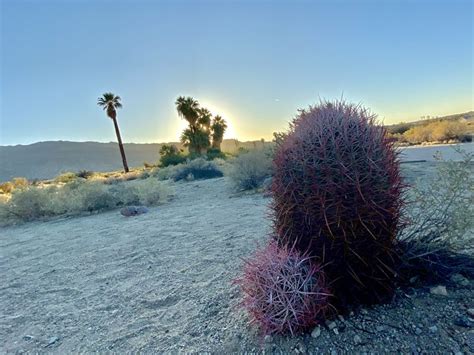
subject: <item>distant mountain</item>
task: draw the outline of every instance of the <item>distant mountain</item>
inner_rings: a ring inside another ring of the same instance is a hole
[[[52,178],[63,172],[69,171],[76,172],[80,170],[101,171],[101,172],[119,170],[123,168],[117,143],[81,142],[57,141],[47,141],[28,145],[0,146],[0,182],[6,181],[16,177],[25,177],[29,179],[47,179]],[[160,143],[141,144],[129,143],[124,145],[128,163],[130,167],[143,167],[144,162],[155,164],[159,158]],[[240,147],[248,149],[263,145],[261,141],[251,142],[240,142],[236,140],[223,140],[222,149],[227,152],[236,152]],[[181,148],[181,143],[171,143]]]

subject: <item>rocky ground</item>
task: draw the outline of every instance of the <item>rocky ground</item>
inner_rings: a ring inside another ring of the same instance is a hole
[[[231,282],[239,272],[242,257],[250,255],[259,243],[264,243],[269,230],[268,208],[269,198],[261,194],[235,194],[226,178],[175,184],[176,196],[171,202],[134,217],[124,217],[117,211],[83,217],[27,224],[0,229],[0,272],[2,279],[0,298],[0,352],[39,352],[64,353],[87,352],[154,352],[158,353],[197,352],[225,353],[246,352],[291,353],[376,353],[387,352],[420,353],[474,353],[474,281],[458,277],[436,289],[422,288],[399,291],[391,304],[356,310],[314,329],[312,333],[293,337],[261,337],[256,329],[248,325],[247,315],[238,307],[239,291]]]

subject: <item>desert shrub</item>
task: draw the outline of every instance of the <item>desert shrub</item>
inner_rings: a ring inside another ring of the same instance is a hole
[[[1,184],[0,185],[0,192],[4,194],[8,194],[12,192],[14,188],[14,187],[13,183],[8,181],[9,182],[5,182]]]
[[[389,126],[387,127],[387,131],[391,134],[398,135],[402,135],[412,127],[412,124],[401,122],[401,123],[394,125]]]
[[[272,174],[272,158],[271,151],[267,149],[268,150],[256,150],[241,154],[233,160],[230,167],[227,172],[227,174],[238,189],[243,190],[248,190],[261,187],[266,178],[270,177]]]
[[[42,189],[36,188],[30,188],[14,191],[11,198],[8,203],[11,207],[10,212],[23,220],[28,221],[34,220],[42,217],[54,215],[55,207],[54,201],[50,197],[57,192],[55,186]]]
[[[331,286],[338,306],[342,307],[348,303],[373,303],[388,299],[393,294],[397,256],[395,241],[398,230],[403,187],[401,181],[397,154],[383,127],[377,124],[376,117],[363,107],[341,102],[321,102],[320,105],[301,111],[291,124],[288,134],[276,149],[274,164],[274,175],[272,184],[275,237],[281,245],[295,245],[300,252],[308,252],[325,266],[326,275],[332,282]]]
[[[157,177],[160,180],[164,180],[171,179],[175,181],[183,180],[206,179],[214,178],[223,176],[222,170],[219,166],[219,164],[213,161],[209,161],[203,158],[198,158],[193,160],[188,160],[185,164],[181,164],[174,166],[169,166],[152,172],[152,175]]]
[[[29,186],[29,182],[26,178],[22,177],[15,177],[17,178],[13,178],[11,182],[12,182],[14,188],[17,189],[25,188]]]
[[[172,194],[170,188],[166,187],[159,181],[156,179],[150,178],[136,183],[135,187],[139,202],[139,204],[143,205],[150,206],[165,202],[171,198]]]
[[[226,159],[226,154],[221,151],[220,149],[215,148],[211,148],[207,150],[206,156],[208,160],[221,159]]]
[[[236,284],[240,286],[243,296],[242,306],[248,311],[252,323],[260,327],[264,334],[270,334],[275,333],[280,334],[289,333],[293,334],[311,328],[323,318],[328,305],[329,292],[323,272],[320,266],[312,262],[309,257],[285,246],[280,247],[274,242],[270,242],[265,248],[257,251],[255,255],[245,261],[242,276],[236,280]]]
[[[437,173],[426,181],[417,183],[406,193],[406,205],[404,212],[407,225],[401,231],[399,236],[402,259],[401,269],[399,273],[405,282],[413,277],[417,277],[427,282],[435,282],[444,281],[456,273],[466,273],[474,277],[474,170],[474,154],[463,152],[456,148],[463,157],[463,161],[444,161],[438,156]]]
[[[186,161],[186,157],[180,152],[176,146],[165,144],[161,146],[160,151],[160,166],[162,167],[166,167],[172,165],[176,165],[184,163]]]
[[[77,179],[77,175],[75,173],[71,172],[66,172],[56,177],[54,180],[57,183],[68,183],[73,181]]]
[[[81,170],[76,173],[76,177],[80,178],[87,179],[93,176],[95,174],[91,171],[85,170]]]
[[[417,144],[425,142],[438,142],[454,140],[457,141],[465,141],[467,138],[468,127],[467,123],[460,121],[451,121],[443,120],[413,127],[403,133],[403,137],[409,142],[413,144]]]
[[[80,179],[73,181],[62,186],[39,187],[31,186],[25,189],[14,190],[10,199],[0,200],[0,224],[30,221],[42,218],[60,215],[75,215],[87,212],[105,211],[123,206],[139,204],[150,206],[167,201],[171,195],[171,191],[155,179],[138,180],[130,182],[122,182],[112,185],[108,185],[98,181],[88,181]]]

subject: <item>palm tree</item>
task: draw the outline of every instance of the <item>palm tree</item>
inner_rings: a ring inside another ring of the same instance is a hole
[[[102,97],[98,98],[97,104],[103,108],[106,112],[108,117],[112,119],[114,125],[117,138],[122,159],[124,170],[126,174],[129,170],[127,162],[123,145],[117,120],[116,115],[117,117],[117,109],[122,108],[121,99],[120,97],[115,95],[112,93],[104,93]]]
[[[204,130],[209,131],[211,123],[212,115],[210,111],[208,109],[204,108],[199,108],[197,111],[199,116],[197,122]]]
[[[226,121],[219,115],[216,115],[213,121],[211,126],[212,132],[212,148],[221,150],[220,149],[221,143],[222,143],[224,134],[227,127]]]
[[[179,96],[175,103],[178,114],[183,118],[188,121],[190,127],[195,127],[197,121],[199,116],[199,105],[198,101],[191,97]]]
[[[209,131],[212,115],[209,110],[200,107],[198,101],[191,97],[179,96],[175,103],[178,114],[189,123],[189,127],[183,131],[181,138],[182,143],[186,146],[191,154],[196,153],[202,154],[206,152],[210,145]]]

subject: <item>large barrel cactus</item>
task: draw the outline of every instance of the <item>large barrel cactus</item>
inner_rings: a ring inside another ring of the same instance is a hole
[[[275,173],[272,185],[275,237],[280,244],[294,246],[302,252],[308,252],[321,263],[330,282],[336,305],[343,307],[349,303],[372,303],[382,301],[392,294],[396,274],[397,258],[395,239],[398,230],[403,186],[400,176],[397,152],[388,138],[385,129],[376,123],[376,117],[363,107],[339,102],[322,102],[318,105],[301,111],[291,124],[289,132],[278,145],[274,159]]]

